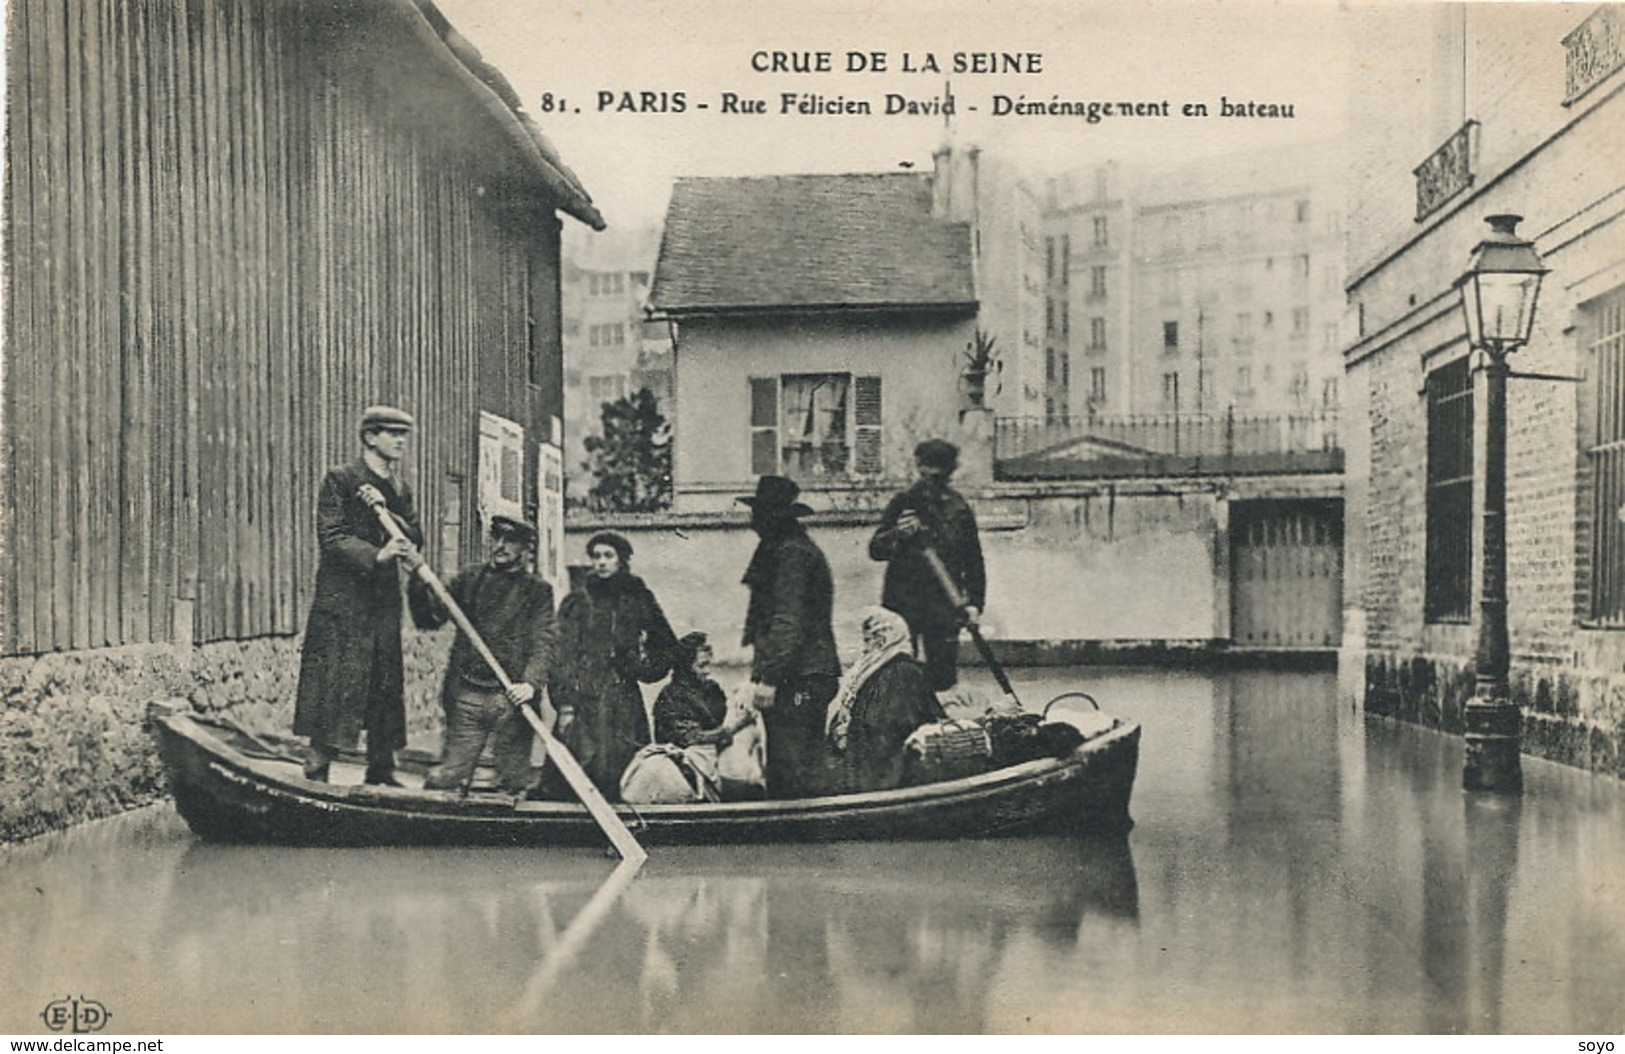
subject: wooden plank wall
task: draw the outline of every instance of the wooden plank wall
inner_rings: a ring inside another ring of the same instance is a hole
[[[527,260],[541,287],[557,290],[558,233],[550,212],[521,224],[481,200],[481,166],[502,149],[493,135],[483,154],[469,151],[466,127],[449,147],[432,126],[412,121],[343,63],[329,62],[295,4],[206,0],[13,0],[8,46],[8,211],[11,216],[5,394],[6,514],[0,548],[0,655],[193,638],[200,641],[295,633],[303,623],[315,569],[314,498],[323,470],[357,452],[356,415],[369,402],[390,401],[416,412],[422,424],[408,461],[435,563],[449,568],[479,547],[467,530],[462,554],[433,553],[449,474],[474,479],[478,409],[487,408],[532,427],[533,404],[554,404],[526,383]],[[557,327],[546,327],[550,378],[558,375]]]

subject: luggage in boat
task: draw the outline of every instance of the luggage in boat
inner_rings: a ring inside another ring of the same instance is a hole
[[[993,767],[1003,767],[1047,757],[1065,757],[1086,739],[1079,729],[1066,722],[1045,720],[1040,714],[1027,712],[990,713],[981,720],[990,737]]]
[[[992,767],[992,742],[986,728],[978,722],[948,719],[920,726],[905,741],[905,782],[916,785],[957,779],[985,772]]]
[[[716,770],[716,749],[708,746],[679,747],[663,743],[644,746],[631,760],[621,777],[620,792],[623,801],[635,804],[673,804],[721,800],[721,782]]]

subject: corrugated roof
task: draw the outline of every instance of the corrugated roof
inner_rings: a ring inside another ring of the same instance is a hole
[[[655,310],[673,315],[789,308],[914,307],[974,304],[975,298],[969,225],[933,219],[931,176],[917,173],[681,178],[673,186],[651,297]]]

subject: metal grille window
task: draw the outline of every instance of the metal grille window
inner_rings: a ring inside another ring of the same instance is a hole
[[[1594,425],[1587,454],[1591,485],[1593,534],[1590,591],[1592,620],[1608,627],[1625,627],[1625,289],[1606,296],[1593,311],[1596,325],[1590,350]]]
[[[1464,357],[1430,372],[1427,382],[1427,506],[1424,616],[1428,622],[1465,622],[1471,619],[1472,584],[1473,500],[1473,390],[1468,358]]]

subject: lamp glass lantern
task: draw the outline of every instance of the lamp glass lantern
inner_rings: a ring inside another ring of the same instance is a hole
[[[1474,250],[1467,270],[1456,283],[1462,302],[1470,346],[1506,352],[1525,344],[1530,338],[1542,278],[1548,272],[1531,241],[1517,237],[1516,228],[1522,217],[1508,214],[1487,217],[1492,230]]]

